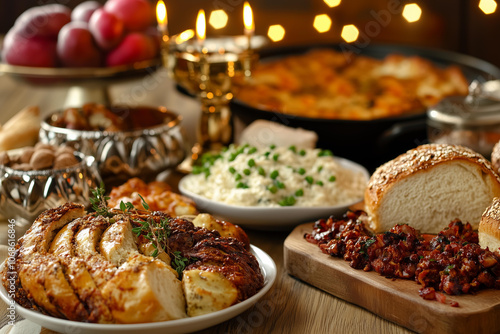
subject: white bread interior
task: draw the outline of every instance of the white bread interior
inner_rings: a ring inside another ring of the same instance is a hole
[[[500,245],[500,198],[494,198],[491,204],[485,211],[482,216],[478,231],[479,241],[479,245],[483,248],[488,247],[490,251],[499,251]]]
[[[234,304],[237,300],[238,296],[238,292],[234,285],[221,274],[217,272],[198,270],[200,269],[192,269],[183,272],[182,284],[184,289],[187,306],[187,314],[191,317],[209,313],[224,309]]]
[[[437,233],[446,227],[454,219],[461,219],[464,223],[469,222],[474,229],[478,228],[482,214],[493,198],[500,195],[500,180],[491,168],[491,164],[478,154],[468,149],[458,146],[429,144],[420,146],[379,167],[372,176],[365,194],[365,200],[366,210],[370,218],[370,227],[376,232],[387,231],[397,224],[406,223],[424,233]]]
[[[108,301],[113,316],[118,323],[136,323],[153,322],[180,319],[186,317],[184,296],[180,282],[165,263],[139,254],[132,257],[124,264],[119,268],[115,275],[104,287],[102,291],[103,295]]]

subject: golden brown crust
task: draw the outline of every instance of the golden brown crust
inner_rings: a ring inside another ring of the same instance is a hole
[[[375,208],[384,192],[397,182],[419,171],[429,169],[439,164],[451,161],[462,160],[477,164],[481,168],[484,173],[492,175],[500,184],[500,177],[494,170],[490,162],[481,155],[468,148],[458,145],[436,144],[427,144],[408,151],[381,166],[374,172],[369,181],[368,186],[365,192],[365,205],[371,208]]]
[[[19,278],[17,286],[21,292],[13,298],[24,306],[57,317],[78,321],[105,323],[123,323],[161,321],[186,317],[185,293],[182,289],[180,278],[170,266],[170,261],[164,262],[147,255],[139,254],[138,245],[141,238],[145,240],[145,234],[138,236],[132,234],[132,227],[141,227],[147,222],[153,226],[162,226],[170,232],[165,248],[172,257],[178,252],[189,264],[195,262],[207,271],[220,273],[219,279],[208,283],[234,286],[238,298],[235,302],[241,301],[256,293],[263,285],[263,278],[256,258],[245,249],[244,243],[232,238],[221,238],[218,232],[196,227],[189,221],[179,218],[173,218],[161,212],[117,214],[110,218],[92,214],[81,216],[84,212],[82,206],[69,203],[58,208],[48,210],[40,215],[26,234],[18,242],[18,255],[15,265],[15,273]],[[196,258],[191,256],[189,250],[196,252]],[[4,285],[9,285],[4,274]],[[191,245],[185,245],[190,239]],[[173,235],[179,236],[175,241]],[[233,302],[223,304],[229,306]]]
[[[494,145],[491,155],[491,160],[493,168],[496,172],[500,174],[500,141]]]
[[[483,214],[480,222],[478,231],[479,235],[480,243],[483,248],[488,247],[492,248],[492,244],[496,242],[500,246],[500,198],[493,198],[492,204],[487,208]],[[496,245],[495,248],[499,248]],[[493,251],[495,249],[489,249]]]

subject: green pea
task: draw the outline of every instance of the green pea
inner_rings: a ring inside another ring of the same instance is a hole
[[[231,166],[230,168],[229,166],[229,171],[232,175],[233,174],[236,172],[235,168]]]
[[[324,185],[322,181],[317,181],[316,184],[320,186],[323,186]]]
[[[301,175],[304,175],[306,172],[307,171],[303,168],[299,168],[297,172]]]
[[[296,201],[294,197],[292,196],[288,196],[290,197],[286,197],[280,201],[279,200],[279,205],[282,206],[292,206],[294,205]]]
[[[305,156],[306,155],[306,151],[303,149],[299,151],[299,155],[301,156]]]
[[[236,186],[236,188],[239,188],[244,189],[249,188],[248,185],[242,182],[239,182]]]
[[[277,153],[275,153],[272,158],[273,158],[274,161],[277,161],[279,158],[279,154]]]
[[[250,159],[247,164],[248,164],[249,167],[254,167],[255,165],[256,164],[254,159]]]
[[[299,197],[304,195],[304,193],[303,189],[299,189],[295,192],[295,196]]]
[[[296,153],[296,146],[293,145],[289,147],[289,151],[290,150],[295,153]]]
[[[257,152],[257,148],[256,147],[252,147],[248,150],[248,154],[252,154],[256,152]]]
[[[310,176],[306,176],[305,179],[309,184],[312,184],[314,181],[313,177]]]
[[[277,170],[273,170],[275,171],[272,171],[270,175],[271,179],[275,180],[279,175],[279,172]]]
[[[333,156],[333,155],[332,151],[328,150],[321,150],[318,154],[319,157],[326,156]]]
[[[329,181],[331,182],[335,182],[336,180],[336,176],[330,176]]]
[[[265,176],[266,174],[266,173],[263,167],[259,167],[258,170],[258,174],[262,176]]]
[[[285,184],[282,182],[278,180],[275,180],[275,182],[276,186],[280,189],[284,189],[285,188]]]
[[[244,169],[243,172],[246,176],[250,175],[251,173],[250,169]]]
[[[238,181],[242,179],[242,175],[240,174],[236,174],[235,177],[235,181]]]
[[[276,186],[272,185],[270,186],[267,187],[267,188],[271,193],[275,194],[278,190]]]

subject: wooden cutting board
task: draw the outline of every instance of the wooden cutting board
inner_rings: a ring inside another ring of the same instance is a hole
[[[459,303],[459,307],[455,307],[435,301],[427,301],[420,297],[418,291],[422,286],[411,280],[393,279],[386,278],[373,271],[367,272],[351,268],[347,261],[322,253],[317,245],[308,242],[303,238],[304,234],[312,231],[312,223],[297,226],[286,239],[284,245],[284,260],[286,269],[289,274],[333,295],[364,308],[388,320],[415,331],[425,333],[498,333],[500,329],[500,290],[484,290],[475,295],[447,296],[446,302],[455,301]]]

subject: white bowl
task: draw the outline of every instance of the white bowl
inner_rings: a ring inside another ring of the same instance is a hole
[[[194,200],[199,211],[211,213],[221,219],[249,228],[261,230],[283,230],[290,229],[299,224],[331,216],[339,216],[346,212],[349,207],[357,203],[361,202],[363,198],[339,205],[322,207],[302,207],[294,206],[272,207],[239,206],[226,204],[212,200],[187,190],[184,184],[191,175],[187,175],[180,180],[179,185],[179,191],[184,195]],[[370,176],[369,172],[362,166],[354,162],[343,158],[335,157],[335,160],[343,167],[355,171],[363,173],[367,182]]]
[[[125,334],[144,333],[150,334],[161,333],[167,333],[171,334],[180,333],[187,333],[197,331],[219,324],[232,318],[243,312],[252,306],[268,292],[274,283],[277,272],[276,266],[272,258],[266,253],[255,246],[251,245],[251,251],[256,257],[259,263],[261,271],[264,277],[264,286],[258,293],[244,301],[219,311],[199,316],[177,320],[152,323],[136,324],[96,324],[79,322],[61,319],[42,314],[36,311],[30,310],[15,304],[16,312],[23,317],[43,327],[58,332],[71,334],[78,333],[98,334],[121,333]],[[3,285],[0,285],[0,298],[8,305],[13,302],[8,295]],[[0,271],[4,269],[5,261],[0,267]]]

